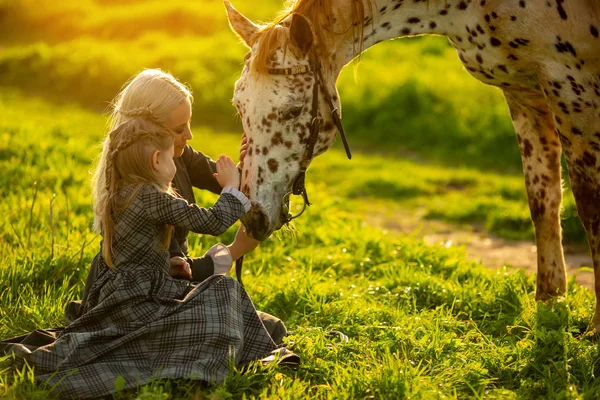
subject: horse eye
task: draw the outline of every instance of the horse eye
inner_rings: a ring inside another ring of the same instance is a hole
[[[303,109],[303,106],[297,106],[286,110],[283,113],[283,119],[286,120],[299,117]]]

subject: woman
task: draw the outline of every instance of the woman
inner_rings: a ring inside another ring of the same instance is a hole
[[[192,187],[208,190],[218,195],[222,189],[214,176],[216,169],[216,163],[208,157],[192,148],[187,142],[193,137],[190,127],[192,94],[185,86],[170,74],[156,69],[147,69],[135,76],[116,97],[112,104],[112,128],[129,119],[139,117],[149,118],[175,132],[175,157],[176,173],[172,185],[180,195],[190,203],[196,203]],[[187,230],[176,227],[170,245],[172,272],[177,275],[177,267],[187,262],[191,270],[192,280],[201,282],[215,273],[228,273],[233,262],[243,255],[253,251],[260,243],[248,237],[243,226],[241,226],[233,243],[229,246],[215,245],[202,257],[190,258],[188,251]],[[259,316],[275,343],[280,344],[287,333],[286,327],[280,319],[259,311]],[[68,324],[81,314],[81,302],[72,302],[66,307],[65,318]],[[97,274],[97,262],[95,258],[87,280],[82,302],[86,300],[90,284],[94,281]],[[103,177],[96,174],[94,192],[96,196],[100,191],[98,186]],[[244,137],[240,151],[240,160],[245,156],[247,146]],[[95,226],[98,231],[98,210],[96,210]],[[103,151],[100,161],[101,164],[107,155]]]

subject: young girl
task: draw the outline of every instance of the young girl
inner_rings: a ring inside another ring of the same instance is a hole
[[[30,351],[24,346],[14,348],[18,360],[24,360],[35,367],[36,379],[58,385],[57,390],[65,397],[79,398],[103,396],[114,391],[116,377],[123,376],[126,389],[143,384],[151,378],[182,378],[218,382],[228,375],[231,365],[242,365],[265,356],[276,348],[246,293],[236,280],[224,275],[213,275],[200,283],[173,278],[170,274],[171,268],[168,248],[173,227],[181,227],[199,233],[219,235],[238,220],[250,207],[248,199],[236,189],[239,185],[239,173],[232,160],[222,155],[216,164],[216,179],[223,187],[220,197],[213,207],[205,209],[177,197],[169,185],[175,173],[173,136],[169,130],[145,118],[133,118],[116,126],[104,141],[103,158],[98,168],[103,179],[98,189],[95,209],[100,223],[103,239],[97,274],[88,291],[81,315],[61,332],[54,343]]]

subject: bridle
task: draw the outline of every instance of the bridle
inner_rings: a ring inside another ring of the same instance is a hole
[[[311,131],[309,136],[306,140],[306,147],[300,165],[300,170],[292,184],[291,190],[284,195],[282,199],[282,210],[285,216],[284,223],[287,223],[299,217],[311,204],[308,197],[305,185],[306,172],[313,157],[315,147],[320,130],[321,120],[318,116],[318,98],[321,87],[324,94],[324,97],[331,111],[333,121],[342,139],[348,160],[352,158],[352,156],[342,123],[338,108],[334,107],[333,100],[328,91],[324,83],[322,68],[319,60],[314,49],[309,54],[309,65],[304,65],[286,68],[268,68],[267,72],[272,75],[295,75],[304,74],[312,72],[314,77],[313,93],[311,113]],[[301,210],[295,214],[291,214],[287,205],[287,201],[291,195],[297,195],[302,196],[303,202],[303,206]],[[236,260],[236,275],[239,282],[243,285],[241,276],[243,261],[243,256]]]
[[[284,223],[287,223],[303,214],[307,206],[311,206],[305,186],[305,180],[306,172],[313,157],[315,147],[320,130],[321,120],[318,116],[318,103],[319,89],[321,86],[324,93],[324,97],[331,111],[333,121],[342,139],[348,160],[352,157],[348,142],[346,137],[338,109],[334,107],[332,97],[330,96],[324,83],[323,74],[320,62],[314,50],[309,55],[309,65],[305,65],[286,68],[268,68],[267,72],[272,75],[293,75],[304,74],[312,72],[314,77],[313,93],[311,113],[311,131],[309,136],[306,140],[307,144],[300,165],[300,170],[292,184],[291,191],[285,194],[282,200],[282,211],[284,211],[285,218]],[[303,199],[303,207],[299,212],[293,215],[289,211],[286,200],[292,195],[300,195]]]

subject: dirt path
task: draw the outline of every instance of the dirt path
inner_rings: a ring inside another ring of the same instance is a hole
[[[529,273],[535,273],[537,268],[537,256],[535,243],[527,241],[514,241],[494,237],[473,226],[467,225],[458,227],[438,221],[422,219],[418,212],[396,209],[372,213],[367,222],[383,229],[410,234],[423,238],[426,243],[433,245],[458,246],[464,246],[468,257],[476,261],[481,261],[483,265],[493,268],[500,268],[506,265],[515,268],[524,269]],[[578,284],[593,290],[594,280],[593,272],[591,272],[592,260],[587,248],[564,247],[568,278],[575,276]],[[583,266],[590,267],[590,270],[579,270]]]

